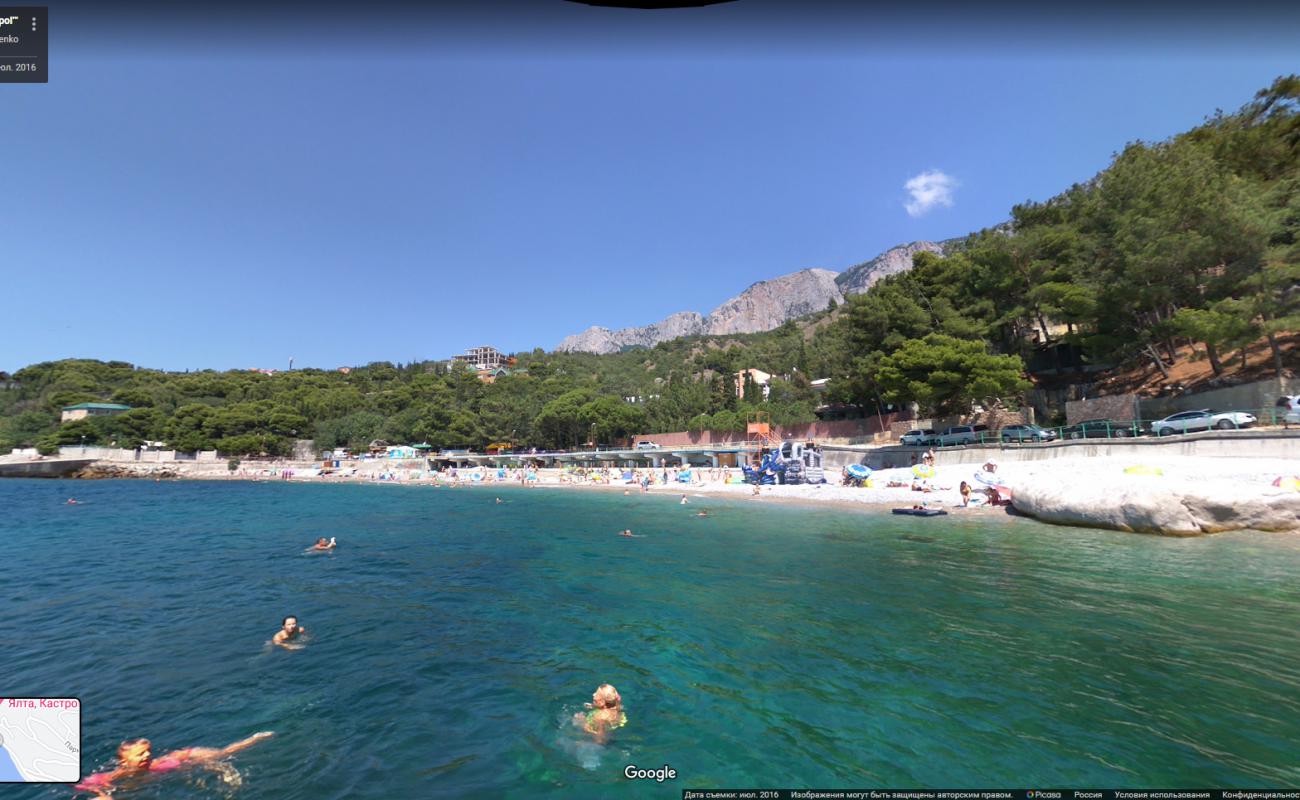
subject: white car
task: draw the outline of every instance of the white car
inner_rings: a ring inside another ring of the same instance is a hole
[[[900,439],[900,444],[904,446],[921,446],[933,444],[937,441],[937,433],[931,429],[914,429],[902,435]]]
[[[641,441],[636,443],[635,448],[641,450],[658,449],[659,445],[652,441]]]
[[[1163,436],[1200,430],[1219,429],[1232,429],[1248,427],[1257,421],[1255,416],[1245,412],[1215,412],[1211,408],[1177,413],[1152,423],[1151,428],[1153,433]]]

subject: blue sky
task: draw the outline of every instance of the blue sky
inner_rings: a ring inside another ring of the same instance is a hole
[[[1216,108],[1233,109],[1300,62],[1293,14],[1256,35],[1203,18],[1148,38],[1142,29],[1007,17],[991,27],[949,18],[833,13],[811,19],[739,4],[681,12],[632,12],[559,3],[538,26],[484,13],[441,19],[391,4],[368,27],[344,30],[284,12],[248,35],[233,35],[199,16],[161,16],[149,37],[86,6],[51,1],[51,83],[0,87],[0,152],[7,153],[0,277],[6,332],[0,340],[0,370],[63,357],[119,359],[166,369],[353,365],[444,357],[484,342],[510,351],[545,347],[589,325],[645,325],[680,309],[706,312],[754,282],[807,267],[842,270],[899,243],[957,236],[1005,220],[1013,203],[1046,198],[1098,172],[1128,140],[1163,138],[1194,125]]]

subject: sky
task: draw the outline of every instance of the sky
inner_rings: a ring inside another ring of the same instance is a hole
[[[555,347],[563,337],[592,326],[646,325],[679,310],[709,311],[755,282],[806,268],[847,269],[901,243],[957,237],[1002,222],[1016,203],[1044,200],[1096,174],[1130,140],[1160,140],[1197,124],[1216,109],[1235,110],[1279,75],[1300,70],[1300,11],[1262,6],[1151,6],[1141,14],[1117,4],[993,5],[966,12],[960,4],[864,5],[739,1],[702,8],[646,11],[549,0],[447,4],[103,4],[50,0],[50,83],[0,86],[0,209],[0,371],[67,357],[119,360],[165,369],[316,367],[444,358],[481,343],[510,352]]]

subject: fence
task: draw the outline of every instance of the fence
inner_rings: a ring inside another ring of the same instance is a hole
[[[1033,444],[1063,440],[1139,438],[1146,436],[1174,436],[1185,433],[1207,430],[1227,431],[1264,426],[1300,426],[1300,412],[1277,406],[1268,406],[1247,411],[1237,411],[1176,419],[1182,412],[1158,419],[1095,419],[1058,427],[1044,427],[1029,425],[995,428],[973,432],[917,437],[915,444],[922,447],[941,447],[974,444]]]

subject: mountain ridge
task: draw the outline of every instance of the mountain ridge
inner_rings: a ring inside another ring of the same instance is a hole
[[[826,309],[832,300],[837,304],[843,303],[848,295],[863,293],[879,279],[911,269],[913,256],[919,252],[946,253],[957,239],[950,239],[939,242],[917,241],[891,248],[870,260],[850,267],[842,272],[817,268],[807,268],[765,280],[756,281],[739,294],[723,302],[706,316],[693,311],[677,312],[655,323],[616,329],[596,325],[564,338],[555,350],[561,352],[613,353],[631,347],[645,347],[685,336],[709,334],[755,333],[774,329],[784,322]]]

